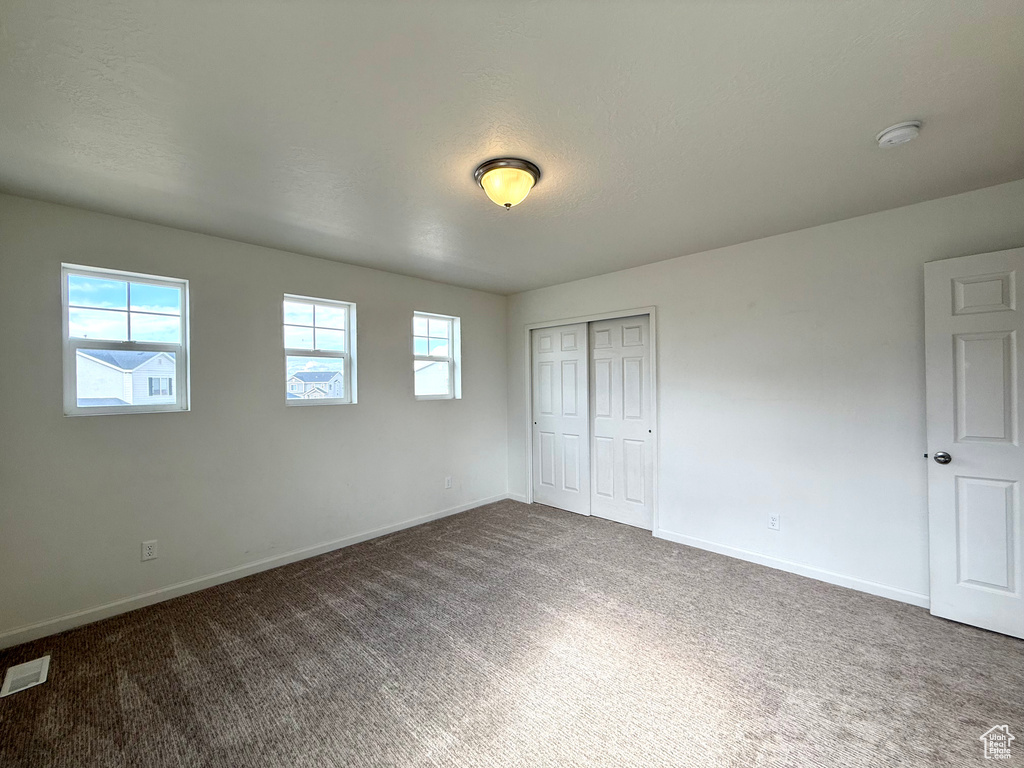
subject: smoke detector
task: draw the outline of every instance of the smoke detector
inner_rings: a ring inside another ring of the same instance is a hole
[[[880,148],[885,148],[892,147],[904,144],[918,137],[922,125],[921,121],[914,120],[899,123],[889,127],[877,134],[876,139]]]

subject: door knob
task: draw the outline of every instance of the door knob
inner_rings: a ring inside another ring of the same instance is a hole
[[[947,452],[939,451],[934,453],[933,457],[936,462],[943,465],[948,464],[952,461],[951,455]]]

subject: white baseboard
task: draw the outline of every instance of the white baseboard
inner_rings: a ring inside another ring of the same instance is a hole
[[[512,493],[508,493],[507,496],[508,499],[523,503],[528,503],[526,496],[522,494]]]
[[[0,633],[0,649],[10,647],[58,633],[103,619],[274,568],[349,546],[508,498],[509,494],[501,494],[362,533],[273,556],[129,597]]]
[[[833,572],[791,561],[717,543],[673,532],[663,529],[659,529],[654,532],[655,537],[751,562],[836,585],[925,608],[929,608],[929,595],[919,593]]]

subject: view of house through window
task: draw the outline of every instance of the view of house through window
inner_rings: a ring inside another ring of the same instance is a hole
[[[335,403],[354,403],[354,343],[355,305],[338,301],[286,295],[284,301],[284,342],[286,354],[286,379],[285,396],[288,404]]]
[[[460,342],[460,319],[454,317],[415,312],[413,318],[414,395],[421,399],[449,399],[461,397]]]
[[[186,409],[186,340],[187,281],[65,265],[62,270],[64,284],[65,414],[99,413]]]

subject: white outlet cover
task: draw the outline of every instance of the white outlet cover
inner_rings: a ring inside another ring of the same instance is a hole
[[[5,697],[43,683],[47,680],[50,657],[49,655],[18,665],[8,668],[0,693],[0,697]]]

